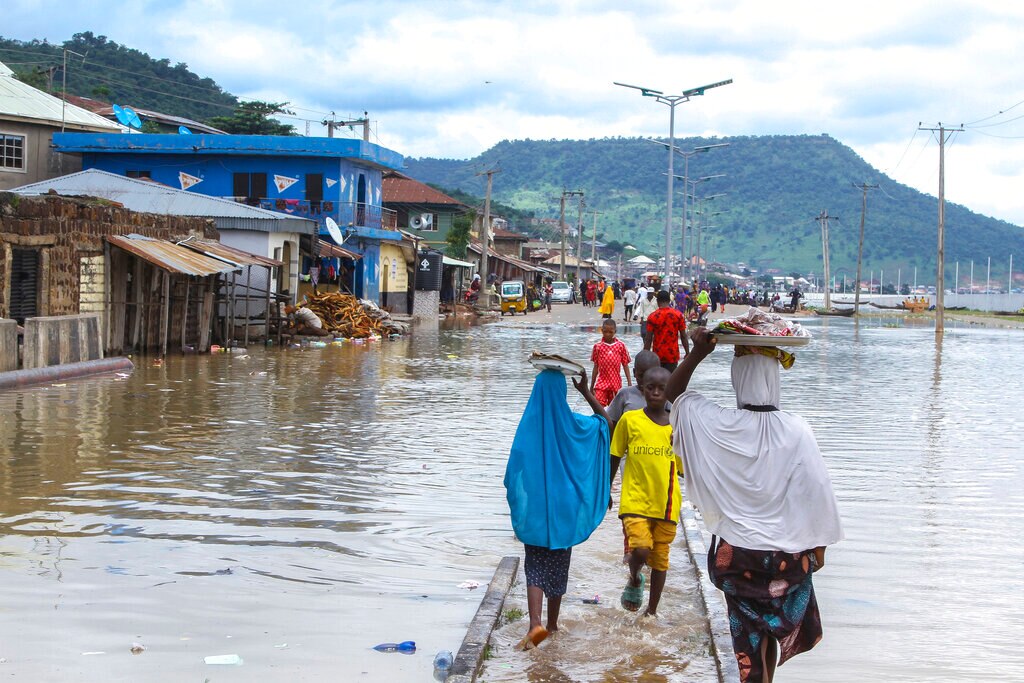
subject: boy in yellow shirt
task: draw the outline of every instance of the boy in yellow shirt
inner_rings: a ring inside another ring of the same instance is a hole
[[[622,606],[631,611],[638,611],[642,605],[645,579],[641,571],[645,563],[651,568],[650,598],[645,615],[654,616],[661,598],[669,565],[669,548],[676,534],[681,502],[680,483],[677,478],[683,474],[681,460],[672,450],[669,414],[665,409],[665,389],[670,373],[661,367],[654,367],[644,373],[641,387],[647,407],[623,414],[616,426],[611,442],[611,475],[613,482],[621,460],[625,456],[619,510],[632,552],[629,563],[630,578],[621,596]]]

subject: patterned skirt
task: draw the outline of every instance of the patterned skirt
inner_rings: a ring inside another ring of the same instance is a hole
[[[708,552],[708,570],[712,581],[724,593],[728,609],[732,639],[742,683],[762,681],[764,674],[760,649],[764,638],[770,636],[780,643],[780,665],[795,655],[812,649],[822,637],[821,621],[812,583],[812,574],[815,566],[813,550],[800,553],[751,550],[732,546],[720,538]]]
[[[560,597],[566,593],[567,587],[568,575],[572,549],[553,550],[537,546],[525,545],[525,572],[528,586],[535,586],[542,589],[547,598]]]

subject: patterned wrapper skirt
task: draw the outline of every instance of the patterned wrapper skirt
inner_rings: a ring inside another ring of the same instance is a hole
[[[764,637],[771,636],[780,643],[780,665],[795,655],[812,649],[822,637],[821,621],[812,583],[814,564],[814,551],[798,553],[752,550],[733,546],[718,538],[708,552],[708,571],[713,582],[725,594],[734,649],[743,683],[762,681],[764,674],[760,649]]]
[[[568,575],[572,549],[553,550],[537,546],[525,545],[525,572],[528,586],[535,586],[542,589],[547,598],[560,597],[566,593],[567,587]]]

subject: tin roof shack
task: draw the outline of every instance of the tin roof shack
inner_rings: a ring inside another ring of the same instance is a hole
[[[81,169],[81,161],[58,154],[51,146],[52,135],[63,130],[76,131],[117,132],[120,127],[98,115],[61,100],[16,79],[11,69],[0,62],[0,191]]]
[[[237,270],[236,266],[175,245],[189,237],[215,240],[218,234],[208,219],[137,213],[103,200],[52,196],[30,197],[0,192],[0,318],[10,317],[22,322],[27,318],[96,313],[101,319],[101,333],[107,353],[119,354],[129,350],[165,352],[171,340],[206,350],[209,345],[217,275]]]
[[[246,135],[187,135],[66,133],[54,135],[54,145],[62,152],[81,156],[84,168],[96,168],[118,175],[148,177],[155,181],[196,194],[230,199],[295,217],[309,218],[319,223],[321,236],[329,234],[326,221],[330,217],[340,228],[347,249],[357,252],[363,257],[354,263],[354,294],[379,304],[383,277],[381,245],[401,242],[395,212],[382,208],[382,173],[403,167],[403,156],[389,149],[360,139]],[[310,250],[277,257],[294,265],[306,276],[314,254],[310,240]]]
[[[213,221],[223,245],[235,249],[234,257],[225,259],[246,268],[235,282],[236,288],[232,319],[244,324],[244,330],[236,334],[224,331],[223,337],[249,339],[249,326],[269,327],[267,299],[294,302],[299,286],[299,261],[300,245],[305,244],[308,251],[310,238],[316,236],[318,229],[316,221],[178,189],[146,179],[122,176],[95,169],[88,170],[16,188],[12,191],[22,195],[44,195],[53,192],[66,196],[95,197],[110,200],[137,212],[207,218]],[[348,270],[352,270],[354,261],[349,253]]]
[[[523,248],[530,240],[528,236],[498,227],[492,229],[493,237],[492,244],[495,250],[502,254],[523,260]]]

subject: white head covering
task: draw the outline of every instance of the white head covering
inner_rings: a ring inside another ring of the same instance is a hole
[[[687,497],[701,512],[708,530],[735,546],[753,550],[800,552],[843,540],[843,532],[830,479],[810,426],[801,417],[781,411],[765,412],[722,408],[694,391],[684,392],[672,405],[673,448],[683,459]],[[751,355],[734,358],[732,376],[738,405],[779,405],[779,362],[764,356]]]

